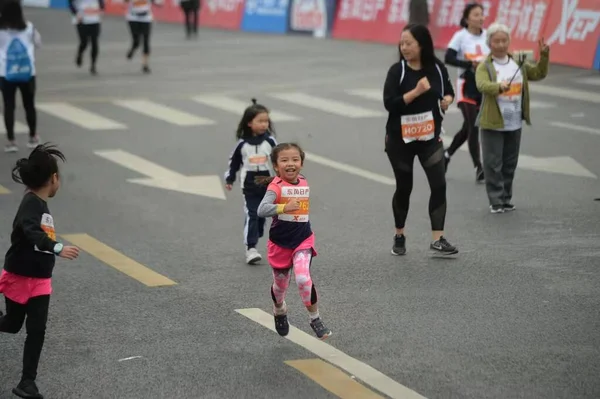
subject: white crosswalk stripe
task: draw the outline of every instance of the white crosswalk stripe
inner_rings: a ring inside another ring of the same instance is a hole
[[[386,116],[385,112],[356,106],[339,101],[332,100],[319,97],[300,92],[291,92],[289,93],[272,93],[268,95],[274,98],[317,110],[349,118],[358,118],[379,117]]]
[[[207,106],[216,108],[228,112],[230,112],[240,117],[244,111],[250,104],[250,102],[245,102],[231,97],[218,95],[202,95],[193,97],[192,100]],[[299,121],[301,118],[283,112],[272,110],[271,107],[265,104],[270,111],[270,118],[275,122]]]
[[[179,126],[190,126],[213,125],[217,123],[213,120],[201,117],[185,112],[160,104],[147,100],[118,100],[112,102],[114,104],[153,118],[167,122]]]
[[[22,134],[29,133],[29,129],[28,129],[27,125],[24,124],[16,120],[15,119],[14,132],[16,134]],[[5,126],[3,122],[3,116],[4,115],[0,114],[0,134],[6,134],[6,131]]]
[[[113,130],[128,129],[125,125],[99,115],[71,105],[67,103],[59,102],[43,102],[36,105],[37,109],[60,119],[65,120],[78,126],[90,130]]]
[[[85,109],[93,107],[79,104],[74,105],[67,102],[40,102],[35,106],[41,112],[88,130],[123,130],[128,128],[125,122],[132,126],[138,121],[143,125],[145,117],[158,120],[177,126],[210,126],[222,123],[212,111],[203,107],[185,106],[194,111],[185,111],[172,104],[166,105],[146,99],[112,99],[105,102],[131,112],[130,116],[123,122],[118,122],[109,115],[100,115],[109,113],[112,108],[99,108],[103,110],[92,112]],[[353,98],[356,105],[302,92],[281,92],[268,94],[264,101],[274,122],[298,122],[307,118],[306,113],[312,111],[331,114],[341,117],[354,119],[385,118],[388,114],[383,108],[383,100],[382,89],[372,88],[355,88],[338,92]],[[213,94],[201,94],[177,100],[172,103],[179,104],[188,102],[234,114],[236,120],[240,118],[245,108],[252,103],[229,95]],[[531,100],[531,109],[553,109],[557,107],[557,103],[535,100]],[[292,114],[272,109],[282,102],[293,104],[296,111]],[[446,113],[448,119],[461,118],[461,112],[454,103]],[[29,132],[24,121],[15,121],[15,133],[24,134]],[[0,133],[6,133],[0,116]],[[122,113],[115,117],[122,121],[125,117]],[[336,96],[337,92],[329,95]]]

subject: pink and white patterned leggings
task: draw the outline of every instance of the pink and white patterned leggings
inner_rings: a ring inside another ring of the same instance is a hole
[[[274,282],[271,288],[272,299],[277,304],[283,303],[290,283],[292,269],[293,269],[296,281],[303,304],[307,307],[313,305],[317,302],[317,294],[310,275],[310,265],[313,252],[309,249],[297,251],[293,257],[293,267],[289,269],[278,269],[272,268]]]

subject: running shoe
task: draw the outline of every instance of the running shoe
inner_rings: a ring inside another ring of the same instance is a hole
[[[430,244],[430,249],[436,254],[444,255],[444,256],[457,254],[459,252],[457,248],[451,244],[442,236],[440,239]]]
[[[391,251],[392,255],[396,256],[405,255],[406,251],[405,242],[405,236],[403,235],[397,236],[399,235],[395,235],[394,238],[394,243],[393,247]]]
[[[310,322],[310,325],[313,330],[318,338],[322,340],[323,340],[331,336],[332,334],[331,330],[328,329],[324,324],[320,317],[318,317]]]

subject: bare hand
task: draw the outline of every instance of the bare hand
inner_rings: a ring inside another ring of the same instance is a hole
[[[231,191],[232,189],[232,184],[225,184],[225,186],[226,190]]]
[[[510,90],[510,84],[507,82],[505,81],[500,83],[500,91],[501,93],[506,92]]]
[[[283,209],[285,213],[290,212],[296,211],[296,210],[300,209],[300,201],[296,198],[291,198],[290,201],[285,204],[284,209]]]
[[[479,62],[477,61],[471,61],[473,69],[477,69],[477,68],[479,64]]]
[[[540,52],[545,52],[549,51],[549,46],[545,43],[544,38],[541,38],[538,42],[538,44]]]
[[[61,257],[69,260],[73,260],[78,257],[79,253],[79,249],[77,247],[73,246],[64,246],[62,250],[59,255]]]
[[[441,107],[443,111],[447,111],[449,107],[452,103],[453,102],[453,98],[450,96],[446,96],[442,99],[441,103]]]
[[[423,77],[423,78],[419,80],[416,87],[419,93],[422,94],[428,91],[431,87],[427,77]]]

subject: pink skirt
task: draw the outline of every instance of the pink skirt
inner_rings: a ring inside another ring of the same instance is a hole
[[[50,295],[52,292],[51,278],[36,278],[21,276],[2,270],[0,277],[0,293],[3,293],[6,298],[23,305],[27,303],[30,298],[46,295]]]
[[[313,233],[297,247],[295,249],[283,248],[274,243],[270,240],[268,240],[267,247],[267,259],[272,268],[279,269],[287,269],[293,266],[293,257],[296,252],[302,250],[311,249],[313,258],[317,256],[317,253],[314,247],[315,238]]]

